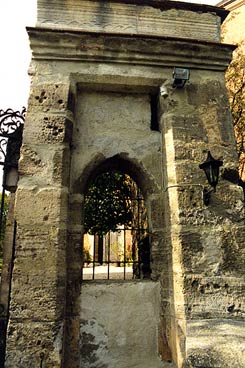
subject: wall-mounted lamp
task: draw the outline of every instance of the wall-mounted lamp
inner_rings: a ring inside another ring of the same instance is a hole
[[[214,159],[211,154],[209,150],[208,155],[206,161],[199,165],[199,168],[204,170],[205,173],[209,184],[213,189],[210,189],[204,188],[203,193],[203,200],[205,205],[208,205],[210,200],[211,194],[211,193],[216,191],[216,187],[218,183],[219,175],[219,167],[223,165],[223,161]]]
[[[160,95],[165,98],[169,97],[168,96],[168,90],[166,86],[162,85],[160,87]]]
[[[189,80],[190,74],[190,70],[187,68],[178,67],[174,67],[173,74],[173,80],[174,78],[173,85],[171,85],[175,88],[183,88],[187,80]]]
[[[12,193],[16,191],[19,177],[18,172],[18,168],[14,167],[6,167],[4,171],[3,186],[6,190]]]

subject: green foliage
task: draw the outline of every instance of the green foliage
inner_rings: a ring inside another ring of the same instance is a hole
[[[245,183],[245,43],[244,39],[237,46],[236,50],[233,53],[233,58],[226,72],[226,84],[228,92],[231,111],[233,119],[235,135],[239,160],[239,175],[241,180]],[[233,10],[222,25],[222,41],[227,43],[231,38],[233,32],[237,25],[236,18],[240,13],[238,8],[237,11]]]
[[[85,200],[84,214],[85,232],[93,235],[97,234],[102,236],[110,231],[115,231],[119,225],[123,225],[130,226],[132,221],[131,200],[130,202],[131,194],[131,185],[129,177],[119,172],[109,171],[111,172],[105,172],[96,177],[89,187]]]
[[[237,150],[239,158],[239,173],[241,178],[245,181],[245,50],[245,43],[241,43],[236,50],[233,55],[233,59],[226,73],[226,82],[230,103],[231,111],[233,119],[235,134],[236,138]]]

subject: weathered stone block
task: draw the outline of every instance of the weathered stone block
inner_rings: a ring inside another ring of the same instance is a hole
[[[215,276],[204,277],[199,274],[194,274],[186,277],[185,280],[185,285],[186,295],[188,295],[188,299],[186,301],[186,311],[188,319],[209,318],[223,318],[241,320],[245,317],[245,302],[244,293],[245,285],[240,283],[239,278],[222,276]]]
[[[65,301],[64,294],[66,286],[66,280],[65,275],[61,276],[61,275],[54,277],[52,269],[51,270],[51,275],[44,280],[43,273],[40,272],[35,275],[28,275],[23,273],[18,279],[13,280],[14,286],[15,288],[12,294],[13,302],[11,303],[12,317],[21,320],[32,319],[46,321],[53,321],[62,318],[64,314]],[[33,266],[40,267],[37,263],[33,261]],[[25,265],[20,263],[17,267],[24,267]],[[42,266],[45,264],[46,259],[44,259]],[[28,267],[26,267],[26,272],[28,271]]]
[[[161,278],[161,277],[164,278],[164,275],[167,279],[167,274],[171,260],[170,251],[164,240],[164,233],[161,231],[153,231],[151,234],[150,242],[151,246],[151,264],[152,272],[151,276],[152,280],[157,280]]]
[[[12,280],[12,298],[11,311],[14,318],[27,319],[32,318],[46,320],[53,320],[61,318],[64,314],[66,282],[66,230],[57,229],[57,227],[45,225],[39,226],[24,226],[18,225],[17,234],[15,255],[16,259],[14,266],[15,270]],[[43,270],[48,269],[48,273]]]
[[[52,176],[52,181],[55,183],[64,187],[69,187],[70,181],[70,164],[71,156],[70,147],[66,146],[59,149],[57,149],[54,153],[53,157]]]
[[[153,198],[151,201],[151,206],[150,204],[151,212],[151,218],[150,220],[154,227],[153,230],[156,230],[163,229],[164,225],[164,215],[163,204],[163,200],[162,196],[157,197],[159,198]]]
[[[69,222],[70,226],[74,229],[75,226],[82,226],[82,208],[84,200],[84,196],[83,196],[80,194],[70,194],[69,197]],[[77,233],[81,233],[81,228],[79,228]],[[80,216],[77,215],[80,214]]]
[[[19,164],[19,175],[21,179],[21,183],[24,185],[43,188],[49,186],[61,186],[68,187],[70,178],[70,149],[68,145],[64,144],[50,145],[46,146],[45,144],[37,144],[31,145],[23,144]]]
[[[202,106],[202,105],[211,107],[215,105],[221,106],[223,110],[225,108],[229,108],[229,104],[227,96],[227,92],[224,84],[224,80],[220,81],[221,80],[212,80],[204,80],[198,84],[189,83],[186,87],[187,96],[189,105],[193,105],[198,108]],[[216,78],[219,78],[218,74]],[[209,113],[209,111],[206,112]]]
[[[58,188],[44,188],[40,189],[36,188],[23,188],[19,187],[17,192],[16,199],[18,203],[15,211],[16,219],[19,224],[33,225],[37,226],[45,223],[50,224],[66,224],[67,219],[68,199],[68,195],[66,190]],[[32,215],[30,218],[29,212],[22,210],[28,205],[32,210]]]
[[[180,140],[181,142],[190,143],[204,142],[208,142],[208,138],[204,127],[203,126],[200,116],[191,114],[191,116],[185,115],[179,115],[171,118],[173,131],[173,136],[176,141]]]
[[[181,237],[182,248],[183,256],[183,264],[186,270],[190,271],[191,272],[195,272],[195,262],[196,258],[201,258],[201,257],[203,250],[203,246],[202,242],[201,235],[199,232],[195,232],[190,229],[188,232],[186,229],[186,232],[182,232]]]
[[[72,122],[66,118],[66,116],[50,114],[51,113],[37,115],[37,114],[28,113],[26,121],[25,128],[24,142],[31,144],[46,144],[69,143],[71,142],[72,132]]]
[[[21,155],[19,163],[19,174],[22,175],[31,175],[35,174],[40,173],[42,172],[45,165],[42,161],[41,157],[39,155],[34,148],[28,145],[24,144],[23,144],[21,148]]]
[[[30,320],[18,321],[12,319],[8,327],[8,342],[5,367],[8,368],[22,368],[24,367],[29,368],[38,367],[42,365],[48,368],[60,368],[62,365],[62,359],[63,329],[63,321],[55,321],[51,322]],[[18,349],[16,349],[16,342],[18,345]],[[9,343],[13,342],[13,344]]]
[[[184,177],[182,182],[176,187],[169,188],[167,191],[176,190],[178,194],[179,206],[179,217],[182,222],[182,216],[185,223],[191,222],[191,217],[195,215],[192,215],[199,210],[203,211],[204,207],[203,200],[203,186],[197,182],[192,185],[190,182],[192,179],[192,174],[186,174]],[[195,221],[193,217],[193,225]],[[184,166],[182,163],[182,167]]]
[[[179,161],[185,160],[195,162],[203,162],[204,156],[203,152],[206,152],[207,144],[207,138],[205,135],[202,140],[197,140],[193,135],[193,140],[191,134],[191,141],[189,141],[189,137],[188,140],[189,142],[186,142],[183,146],[183,140],[176,140],[175,143],[175,157],[176,161],[181,160]],[[197,143],[199,148],[197,151]]]
[[[29,99],[28,104],[28,109],[31,113],[31,111],[41,111],[46,112],[51,111],[55,111],[57,112],[66,110],[68,106],[69,84],[55,83],[49,83],[51,84],[46,84],[32,85]]]
[[[222,232],[222,250],[224,254],[223,257],[223,263],[220,271],[226,273],[231,273],[234,275],[244,275],[245,263],[244,245],[243,243],[245,235],[245,229],[243,225],[239,227],[233,227]]]

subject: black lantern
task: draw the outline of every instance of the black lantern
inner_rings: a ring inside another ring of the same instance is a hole
[[[208,155],[206,161],[199,165],[199,168],[204,170],[205,173],[209,184],[213,189],[208,191],[205,187],[203,194],[204,203],[207,204],[209,203],[210,195],[212,191],[214,192],[216,191],[216,187],[218,183],[219,175],[219,167],[223,165],[223,161],[214,159],[211,154],[208,150]]]

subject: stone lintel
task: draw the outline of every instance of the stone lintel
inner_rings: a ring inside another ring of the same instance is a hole
[[[231,59],[232,52],[236,47],[232,45],[194,40],[185,40],[180,38],[164,37],[148,37],[134,36],[134,38],[125,35],[105,34],[98,34],[90,32],[68,31],[28,27],[27,29],[29,36],[34,60],[47,61],[60,61],[81,62],[131,64],[145,66],[163,67],[182,66],[198,69],[225,71]]]

